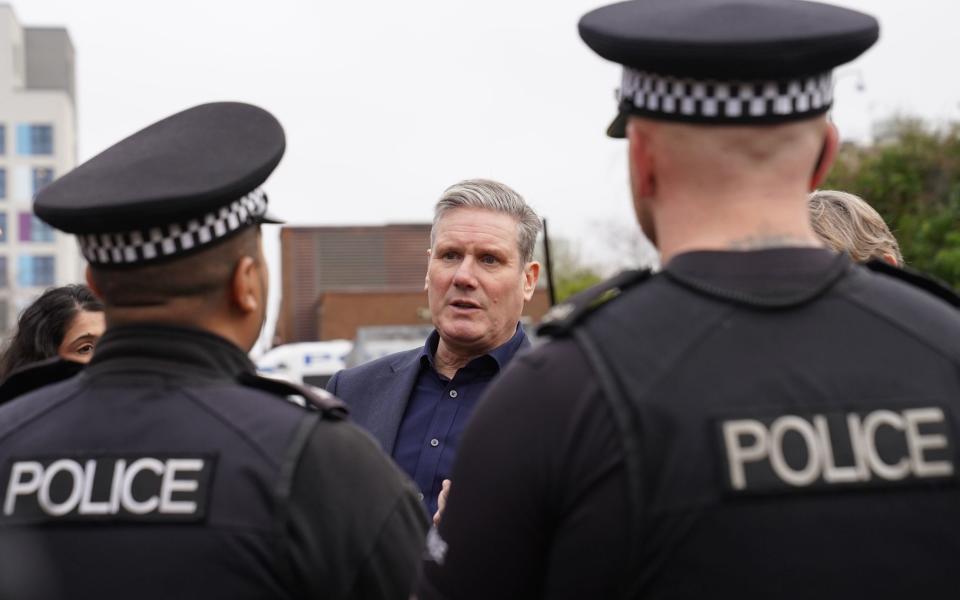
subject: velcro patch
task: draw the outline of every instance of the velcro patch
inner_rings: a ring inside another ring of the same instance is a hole
[[[720,419],[716,421],[725,486],[733,494],[777,493],[810,489],[840,489],[854,487],[879,487],[952,480],[955,473],[955,442],[949,414],[944,407],[929,406],[912,408],[847,411]]]
[[[2,522],[70,521],[104,521],[189,522],[200,521],[205,517],[216,456],[209,454],[193,455],[149,454],[74,454],[64,456],[20,457],[9,460],[2,474],[3,495]]]

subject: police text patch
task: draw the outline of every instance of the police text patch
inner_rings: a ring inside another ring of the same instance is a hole
[[[955,474],[953,429],[943,408],[931,406],[914,408],[804,414],[786,414],[770,417],[724,419],[717,422],[726,486],[733,493],[763,493],[807,489],[831,489],[845,487],[872,487],[951,479]]]
[[[33,458],[21,457],[10,460],[4,472],[2,519],[6,521],[43,521],[50,520],[77,521],[100,520],[145,521],[201,521],[205,514],[215,457],[211,455],[139,455],[97,454]]]

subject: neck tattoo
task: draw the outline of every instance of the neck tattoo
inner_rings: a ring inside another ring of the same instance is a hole
[[[808,238],[789,234],[754,234],[728,242],[728,248],[732,250],[752,250],[783,247],[816,247],[819,245]]]

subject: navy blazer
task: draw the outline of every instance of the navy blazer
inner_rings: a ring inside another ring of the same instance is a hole
[[[349,405],[351,419],[373,435],[387,454],[391,454],[401,422],[420,370],[419,357],[422,351],[422,346],[410,350],[392,354],[352,368],[339,371],[329,380],[326,389]]]
[[[392,354],[359,366],[339,371],[329,380],[326,389],[346,403],[350,410],[350,417],[356,424],[370,432],[378,441],[385,452],[392,455],[398,432],[420,370],[420,357],[423,346],[409,350]],[[531,345],[530,338],[525,336],[518,352]]]

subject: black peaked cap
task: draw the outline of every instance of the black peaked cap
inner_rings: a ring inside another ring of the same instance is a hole
[[[873,17],[859,12],[826,4],[796,0],[633,0],[602,7],[584,15],[579,24],[580,35],[589,47],[606,59],[634,68],[672,76],[725,79],[775,79],[819,73],[854,59],[875,43],[879,35],[879,24]]]
[[[252,105],[234,102],[219,102],[196,106],[155,123],[119,142],[42,189],[35,198],[34,208],[37,216],[59,230],[79,234],[97,234],[143,230],[212,213],[251,192],[264,182],[279,162],[285,149],[285,136],[280,123],[267,111]]]
[[[832,69],[859,56],[879,38],[879,25],[872,16],[835,6],[800,0],[632,0],[599,8],[585,15],[578,24],[581,37],[599,55],[624,66],[623,81],[619,93],[619,113],[607,133],[613,137],[623,137],[629,114],[655,119],[706,124],[773,124],[812,117],[828,111],[833,101]]]

